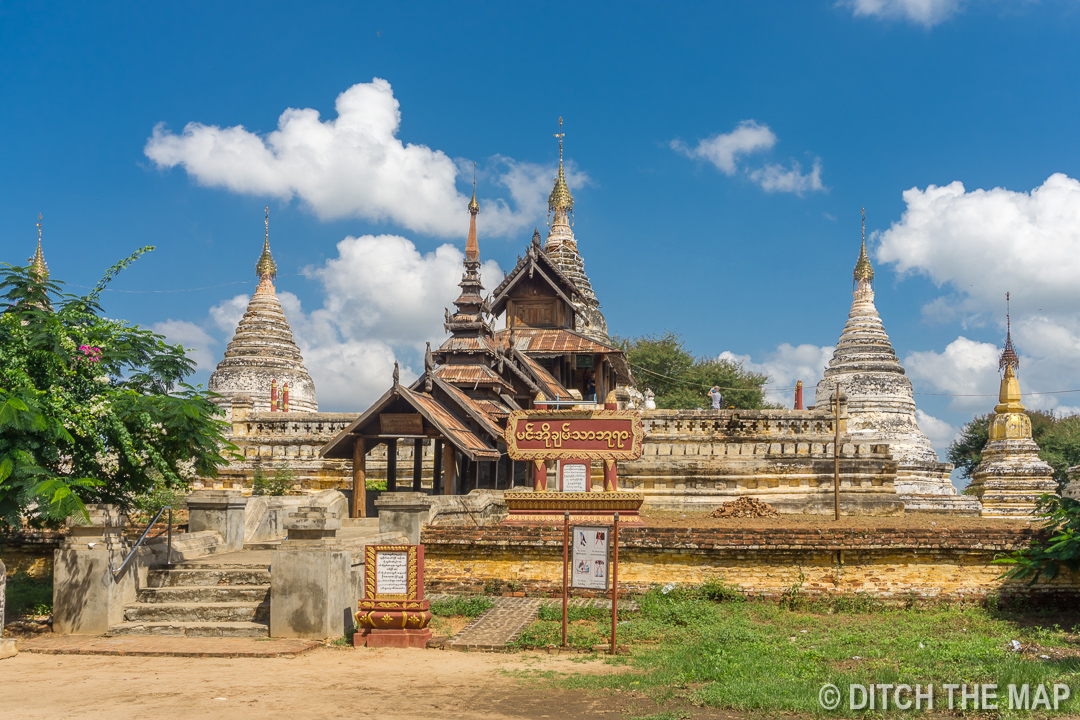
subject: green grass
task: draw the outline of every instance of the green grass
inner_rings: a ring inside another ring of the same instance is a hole
[[[1007,685],[1067,683],[1074,692],[1055,714],[1080,713],[1080,639],[1075,626],[1058,627],[1061,613],[1024,613],[945,604],[890,608],[863,596],[811,602],[793,593],[782,602],[753,601],[713,588],[675,589],[665,595],[657,589],[639,598],[640,612],[626,615],[619,627],[619,644],[632,648],[627,661],[634,672],[606,675],[568,675],[554,682],[565,687],[643,691],[662,704],[673,699],[676,705],[702,705],[731,710],[849,716],[863,713],[837,710],[825,714],[818,702],[818,692],[826,682],[840,687],[846,702],[848,684],[934,684],[936,711],[946,701],[942,683],[998,683],[1003,698],[1001,717],[1019,716],[1007,710]],[[560,644],[561,607],[555,607],[557,621],[541,618],[521,635],[518,645]],[[570,644],[580,646],[608,643],[609,620],[584,621],[571,627]],[[1026,648],[1021,654],[1009,650],[1009,642],[1016,639]],[[876,716],[895,714],[878,710]]]
[[[10,620],[22,615],[48,615],[52,613],[53,591],[53,580],[51,575],[37,579],[22,572],[8,577],[6,587],[6,619]]]
[[[494,606],[494,601],[487,597],[480,596],[456,597],[445,600],[431,601],[430,610],[433,615],[442,617],[459,616],[474,618]]]

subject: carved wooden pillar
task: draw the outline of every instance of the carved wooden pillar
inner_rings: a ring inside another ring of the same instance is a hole
[[[453,495],[456,476],[456,464],[455,460],[456,450],[453,445],[448,443],[444,448],[443,457],[443,495]]]
[[[386,490],[389,492],[396,492],[397,466],[397,438],[386,440],[387,452],[387,471]]]
[[[413,492],[421,492],[423,464],[423,453],[424,447],[422,439],[414,439],[414,452],[413,475]]]
[[[364,438],[356,438],[353,449],[353,486],[350,507],[350,518],[366,517],[366,443]]]
[[[533,463],[534,478],[533,483],[533,491],[538,492],[547,491],[547,468],[544,460],[534,460]]]
[[[617,465],[615,460],[604,460],[604,492],[614,492],[618,490],[617,481]]]
[[[443,461],[443,441],[439,439],[434,441],[433,475],[432,494],[440,494],[442,491],[442,482],[441,473]]]

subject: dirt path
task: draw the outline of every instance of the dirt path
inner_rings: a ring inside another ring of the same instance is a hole
[[[494,718],[622,718],[656,711],[653,703],[619,695],[553,690],[547,682],[523,682],[505,671],[530,670],[581,673],[604,673],[616,671],[601,661],[574,662],[568,657],[520,654],[495,654],[424,650],[321,649],[296,658],[238,659],[21,655],[0,662],[0,718],[27,720],[121,720],[152,717],[173,717],[189,719],[296,718],[311,719],[364,717],[390,719],[448,717],[476,720]]]

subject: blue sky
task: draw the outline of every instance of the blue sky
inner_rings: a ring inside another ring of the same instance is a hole
[[[525,4],[253,3],[0,4],[0,261],[21,263],[33,250],[37,212],[44,213],[44,250],[54,278],[91,287],[109,265],[145,243],[158,249],[117,278],[105,299],[110,315],[156,328],[198,350],[201,382],[216,364],[253,286],[267,204],[279,289],[326,410],[360,410],[387,386],[394,357],[413,371],[425,340],[441,340],[442,309],[456,294],[473,161],[478,165],[479,232],[490,290],[545,221],[545,201],[557,159],[557,118],[563,116],[579,247],[613,333],[631,336],[677,329],[695,354],[729,354],[773,375],[777,387],[816,382],[846,319],[863,205],[877,277],[877,304],[898,353],[920,393],[995,394],[996,351],[1004,336],[1004,291],[1013,292],[1014,338],[1025,361],[1020,376],[1025,391],[1080,389],[1077,270],[1080,263],[1079,4],[1071,0],[1012,2],[989,0],[810,0],[800,2]],[[920,421],[940,449],[973,413],[991,410],[994,399],[919,395]],[[1080,394],[1030,396],[1028,405],[1074,411]]]

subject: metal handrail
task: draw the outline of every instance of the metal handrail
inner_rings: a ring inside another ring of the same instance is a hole
[[[112,570],[110,561],[110,569],[114,577],[121,575],[128,566],[138,549],[144,542],[149,532],[165,510],[169,511],[167,542],[167,560],[166,565],[172,565],[171,559],[172,553],[172,537],[173,511],[171,506],[167,505],[161,508],[154,517],[143,532],[139,539],[131,550],[118,569]]]

